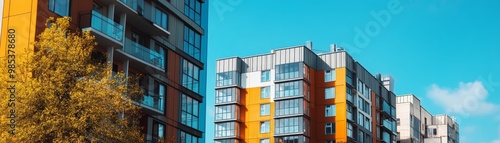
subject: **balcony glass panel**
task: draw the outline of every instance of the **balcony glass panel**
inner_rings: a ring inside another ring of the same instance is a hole
[[[164,97],[156,94],[154,93],[149,93],[146,91],[144,91],[143,101],[142,99],[141,104],[142,104],[149,107],[162,111],[164,111]]]
[[[123,49],[123,51],[135,57],[140,59],[157,67],[161,69],[164,69],[164,56],[155,51],[152,50],[130,40],[131,39],[126,38],[125,41],[125,45]]]
[[[92,10],[91,14],[83,15],[81,16],[82,20],[82,27],[86,28],[90,26],[92,28],[116,40],[121,41],[123,40],[123,26],[104,16],[98,12]],[[85,18],[89,18],[86,16],[90,16],[90,24],[84,22],[88,22],[89,21]]]

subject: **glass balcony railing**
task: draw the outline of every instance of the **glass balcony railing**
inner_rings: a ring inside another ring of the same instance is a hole
[[[134,42],[131,40],[127,38],[125,38],[125,44],[123,48],[123,51],[131,55],[155,66],[161,69],[164,69],[164,56],[155,51],[154,51],[139,44]]]
[[[392,122],[388,120],[384,120],[383,123],[384,126],[392,131],[395,131],[395,125],[394,127]]]
[[[90,12],[92,13],[89,13],[81,15],[81,27],[86,28],[90,27],[104,34],[109,37],[121,42],[123,39],[123,26],[104,16],[98,12],[94,11]]]
[[[142,101],[140,103],[146,106],[162,111],[164,111],[164,97],[153,93],[148,93],[148,91],[144,91],[144,95]]]
[[[143,13],[144,11],[144,1],[142,0],[119,0],[121,1],[126,5],[134,10],[139,13]]]

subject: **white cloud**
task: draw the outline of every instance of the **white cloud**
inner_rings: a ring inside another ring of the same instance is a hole
[[[444,88],[434,84],[429,88],[427,92],[427,96],[432,100],[438,104],[444,107],[446,112],[451,114],[455,113],[462,116],[477,115],[482,115],[486,114],[493,113],[499,106],[492,103],[486,101],[487,95],[488,97],[488,92],[483,85],[481,81],[477,81],[473,82],[468,82],[466,83],[460,82],[458,88],[452,89]]]

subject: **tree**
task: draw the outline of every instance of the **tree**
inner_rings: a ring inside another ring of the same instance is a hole
[[[135,142],[142,142],[143,140],[139,125],[140,107],[133,104],[133,99],[141,98],[142,92],[138,84],[129,82],[135,80],[127,79],[123,73],[119,73],[113,76],[109,64],[93,57],[96,44],[88,31],[80,32],[73,32],[69,29],[70,23],[70,18],[49,18],[46,29],[38,36],[38,40],[33,44],[36,52],[25,55],[17,55],[28,60],[22,61],[16,61],[15,74],[15,82],[4,82],[13,79],[7,68],[0,68],[0,93],[9,95],[12,91],[6,88],[15,85],[15,98],[13,102],[10,96],[0,96],[1,119],[0,127],[2,142]],[[12,127],[6,126],[15,119],[15,135],[11,134]],[[10,109],[15,109],[15,118],[9,117],[11,113]],[[7,105],[14,102],[14,106]],[[6,66],[9,63],[1,63]],[[1,60],[4,62],[9,60]]]

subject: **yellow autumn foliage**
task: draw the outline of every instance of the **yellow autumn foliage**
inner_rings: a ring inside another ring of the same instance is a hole
[[[142,93],[139,86],[125,77],[123,73],[119,73],[113,76],[111,68],[108,63],[91,58],[96,44],[93,37],[88,32],[73,32],[69,29],[70,25],[70,18],[66,18],[48,19],[48,27],[38,36],[38,40],[33,44],[35,51],[25,55],[17,55],[16,59],[27,59],[15,61],[15,73],[9,73],[9,68],[0,67],[0,133],[0,142],[105,142],[142,142],[142,136],[139,125],[140,107],[133,104],[133,99],[141,98]],[[7,60],[2,58],[1,65],[8,65]],[[14,93],[12,98],[11,93]]]

